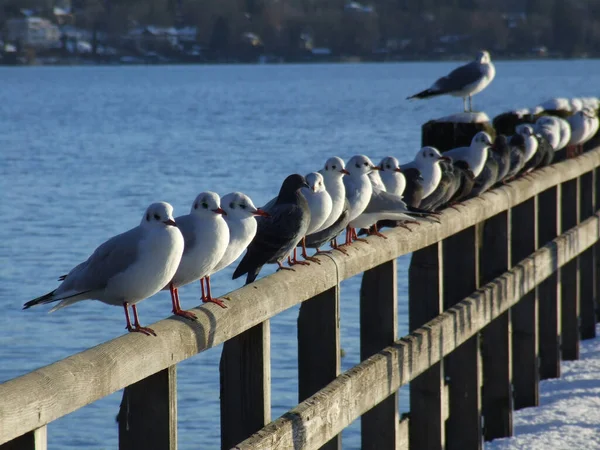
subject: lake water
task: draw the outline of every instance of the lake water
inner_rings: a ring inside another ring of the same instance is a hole
[[[56,278],[87,258],[96,246],[109,237],[137,225],[148,203],[161,200],[173,203],[176,215],[187,213],[197,193],[208,189],[223,194],[236,190],[248,193],[259,206],[275,195],[283,178],[293,172],[305,173],[319,169],[328,156],[338,155],[346,159],[357,153],[369,154],[376,163],[384,156],[396,155],[401,162],[410,160],[420,146],[420,126],[429,119],[462,111],[462,100],[448,97],[416,102],[404,100],[453,68],[457,63],[408,63],[400,64],[331,65],[0,68],[3,88],[0,92],[1,147],[0,186],[0,383],[115,337],[124,332],[123,309],[86,301],[49,315],[45,306],[22,312],[22,303],[57,287]],[[492,116],[509,109],[534,106],[552,96],[598,95],[600,61],[497,62],[497,77],[488,89],[474,98],[474,106]],[[219,346],[178,365],[179,445],[181,449],[219,449]],[[117,447],[116,415],[122,393],[116,393],[49,425],[50,449],[109,449]],[[272,319],[272,411],[274,419],[297,404],[296,321],[299,308],[293,308]],[[341,333],[344,371],[359,362],[358,278],[342,283]],[[139,306],[142,322],[147,325],[171,314],[169,294],[162,292]],[[399,261],[399,322],[401,335],[407,331],[407,256]],[[230,277],[236,264],[213,277],[214,292],[221,295],[242,285]],[[197,284],[181,289],[182,303],[186,309],[200,303]],[[344,448],[359,448],[359,420],[344,432]],[[401,396],[401,407],[406,409],[406,396]]]

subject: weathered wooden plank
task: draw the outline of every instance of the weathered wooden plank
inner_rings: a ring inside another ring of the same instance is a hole
[[[480,355],[480,335],[476,334],[445,358],[445,375],[449,391],[449,416],[445,423],[446,445],[447,450],[475,450],[483,448],[483,439],[481,423],[481,383],[482,379]],[[479,281],[478,232],[476,225],[448,238],[443,241],[443,287],[444,309],[450,308],[476,290]]]
[[[34,430],[1,445],[0,446],[0,450],[47,450],[47,426],[43,426],[35,430]]]
[[[154,448],[158,450],[177,450],[177,389],[176,366],[174,365],[136,383],[125,388],[117,418],[119,433],[119,450],[133,450],[141,448]]]
[[[560,269],[561,284],[561,351],[563,360],[575,360],[579,359],[580,326],[579,321],[580,308],[579,291],[579,262],[577,257]],[[564,232],[577,225],[579,217],[579,179],[574,179],[561,184],[561,230]],[[572,245],[578,245],[575,241]]]
[[[408,424],[409,430],[409,449],[414,450],[437,450],[445,447],[445,439],[444,424],[446,419],[444,403],[445,399],[444,390],[445,384],[442,362],[437,362],[410,382],[410,419]],[[409,331],[411,332],[419,328],[442,313],[443,307],[442,243],[438,242],[413,253],[409,269]]]
[[[595,256],[594,247],[588,249],[579,256],[579,281],[580,315],[581,321],[580,330],[582,339],[591,339],[596,337],[596,321],[595,264]],[[580,177],[580,217],[580,221],[585,220],[595,212],[595,173],[593,170]]]
[[[338,376],[340,372],[340,319],[339,312],[340,290],[338,285],[308,300],[301,305],[298,320],[298,364],[299,402],[303,401],[324,387]],[[337,435],[321,448],[328,450],[341,449],[341,435]]]
[[[440,224],[423,224],[413,234],[400,229],[386,231],[389,240],[369,239],[370,245],[357,244],[351,247],[349,256],[334,255],[330,258],[322,258],[322,264],[297,268],[295,272],[282,271],[226,295],[231,299],[226,310],[214,305],[205,305],[193,310],[199,317],[194,323],[173,316],[151,326],[159,333],[156,338],[128,334],[0,385],[0,444],[39,427],[209,348],[213,347],[293,306],[335,286],[338,282],[402,255],[432,244],[497,214],[557,184],[574,178],[600,164],[600,148],[572,159],[535,172],[530,180],[522,179],[466,202],[459,212],[450,209],[443,213]],[[88,389],[92,383],[97,389]]]
[[[538,315],[537,296],[535,290],[528,293],[523,292],[524,298],[511,310],[512,328],[513,359],[519,363],[513,365],[514,408],[519,409],[539,405],[538,328]],[[537,203],[535,197],[514,207],[511,212],[511,266],[535,251],[537,247]]]
[[[396,343],[342,374],[325,388],[261,430],[250,438],[236,446],[237,449],[268,450],[317,448],[365,412],[420,374],[474,336],[484,327],[519,301],[524,292],[528,292],[559,267],[596,242],[599,237],[600,218],[596,215],[539,250],[506,273],[486,285],[418,330],[400,339]],[[576,239],[579,243],[579,249],[570,244]],[[502,301],[491,300],[502,296]]]
[[[221,449],[228,449],[259,430],[271,420],[270,375],[270,330],[269,321],[265,321],[229,340],[224,344],[220,363],[221,442]]]
[[[540,365],[539,369],[540,379],[559,378],[561,371],[561,351],[560,347],[561,331],[561,311],[560,288],[558,272],[554,272],[538,286],[539,326],[539,347]],[[538,241],[541,246],[554,239],[559,233],[560,207],[560,200],[557,187],[552,187],[538,196]]]
[[[382,349],[394,343],[397,338],[397,271],[396,258],[365,272],[362,279],[360,294],[360,354],[361,360],[365,360]],[[398,406],[398,393],[396,392],[361,416],[361,448],[374,450],[395,449],[396,445],[399,419]]]
[[[482,405],[482,410],[484,418],[484,437],[485,441],[513,435],[513,425],[512,414],[513,410],[512,387],[512,332],[510,310],[508,310],[487,326],[482,333],[483,394]],[[484,223],[482,240],[480,248],[480,286],[507,272],[510,259],[510,226],[509,211],[498,214]],[[503,296],[491,300],[501,301]],[[500,305],[493,304],[497,309]]]

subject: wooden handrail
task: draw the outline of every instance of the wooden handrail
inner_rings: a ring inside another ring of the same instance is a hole
[[[535,172],[527,179],[522,179],[466,202],[459,212],[447,208],[441,217],[441,224],[424,223],[412,233],[397,229],[387,231],[388,240],[369,238],[369,245],[358,243],[350,248],[349,256],[334,254],[321,257],[321,264],[298,268],[295,273],[283,271],[227,294],[229,309],[200,307],[193,310],[199,318],[195,323],[171,317],[152,325],[159,335],[155,338],[128,334],[1,384],[0,389],[0,445],[93,402],[163,370],[202,351],[220,344],[287,309],[334,287],[341,281],[403,255],[424,248],[517,205],[552,187],[576,178],[600,165],[600,147],[578,157]]]

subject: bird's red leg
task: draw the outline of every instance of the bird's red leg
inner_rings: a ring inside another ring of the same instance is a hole
[[[337,250],[346,255],[348,254],[348,252],[340,246],[338,246],[337,241],[337,237],[331,241],[330,245],[332,249]]]
[[[296,270],[291,267],[285,267],[281,262],[277,262],[278,266],[279,266],[278,270],[287,270],[294,271]]]
[[[187,311],[183,310],[180,305],[180,302],[178,293],[178,289],[174,287],[172,283],[169,286],[172,298],[173,308],[172,312],[176,315],[192,320],[198,319],[194,313]]]
[[[213,298],[211,293],[210,276],[206,276],[207,295],[206,299],[203,299],[203,302],[207,302],[214,303],[222,307],[223,308],[227,308],[227,306],[222,302],[224,301],[218,298]]]
[[[366,239],[360,238],[358,236],[355,228],[352,228],[351,234],[354,240],[354,241],[358,241],[366,243],[368,243]]]
[[[293,251],[293,256],[290,263],[289,259],[288,262],[291,265],[289,266],[298,265],[310,265],[310,263],[306,261],[299,261],[297,258],[297,247],[295,247]]]
[[[129,332],[133,332],[134,330],[132,326],[130,321],[130,317],[128,308],[128,304],[124,302],[123,304],[126,320],[126,328]]]
[[[378,231],[377,224],[374,224],[372,228],[372,229],[369,230],[369,235],[375,235],[385,239],[389,239],[384,235]]]
[[[304,259],[310,261],[314,262],[320,265],[320,261],[317,258],[309,256],[307,253],[306,244],[306,239],[307,238],[303,237],[301,243],[302,241],[302,250],[301,254]]]
[[[136,304],[135,306],[135,303],[132,307],[134,317],[134,321],[133,330],[130,331],[136,332],[140,332],[144,334],[149,336],[151,335],[156,336],[156,333],[150,328],[141,326],[139,321]]]
[[[352,244],[352,228],[348,225],[346,228],[346,233],[345,240],[344,244],[339,245],[338,247],[347,246]]]
[[[331,254],[331,251],[329,250],[322,250],[319,248],[317,248],[316,251],[315,255],[324,254]],[[336,249],[333,247],[332,247],[332,248]]]
[[[201,300],[204,302],[206,298],[206,296],[204,284],[204,278],[199,279],[201,286]]]

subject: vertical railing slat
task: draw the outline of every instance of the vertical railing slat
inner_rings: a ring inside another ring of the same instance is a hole
[[[510,309],[488,325],[482,333],[483,393],[482,407],[484,419],[484,439],[489,440],[513,435],[513,428],[512,369],[511,324]],[[480,285],[484,285],[507,271],[510,258],[510,245],[509,212],[505,211],[489,219],[484,223],[482,241],[480,252]],[[503,297],[494,298],[494,304],[496,308],[502,307]]]
[[[478,333],[445,358],[445,373],[449,391],[449,414],[445,428],[447,450],[475,450],[483,448],[483,442],[481,418],[481,380],[480,339]],[[479,278],[478,271],[478,224],[447,238],[443,242],[443,275],[444,309],[447,309],[459,302],[476,290]],[[456,317],[457,328],[469,326],[469,319],[468,315]]]
[[[519,303],[512,308],[511,315],[513,331],[513,361],[518,362],[513,365],[514,409],[539,405],[538,332],[538,318],[537,295],[536,290],[523,295]],[[527,257],[537,249],[537,229],[536,225],[537,217],[537,197],[534,197],[512,208],[511,213],[511,267]]]
[[[363,361],[391,344],[397,339],[397,267],[396,258],[364,272],[361,285],[360,296],[360,357]],[[396,445],[399,419],[398,410],[398,393],[396,392],[361,417],[361,449],[394,449]]]
[[[125,388],[117,418],[119,433],[119,450],[133,450],[141,448],[154,448],[158,450],[177,450],[177,369],[174,365]]]
[[[27,433],[13,440],[0,445],[0,450],[47,450],[47,426],[42,426],[42,427]]]
[[[579,324],[579,314],[580,310],[579,293],[579,259],[576,258],[565,264],[560,270],[561,284],[561,299],[562,317],[561,325],[562,331],[561,346],[562,360],[575,360],[579,359],[579,341],[580,337]],[[576,225],[579,218],[579,177],[561,184],[561,232],[563,233]]]
[[[445,414],[444,376],[443,363],[436,363],[420,375],[410,382],[409,449],[414,450],[438,450],[445,447],[444,423],[446,419]],[[442,264],[442,241],[412,253],[409,271],[409,331],[412,332],[437,316],[443,311]]]
[[[298,378],[299,402],[303,401],[324,387],[338,376],[340,372],[340,343],[339,302],[340,290],[338,285],[302,303],[299,313],[298,322]],[[341,434],[331,439],[331,440],[320,448],[330,450],[341,449]]]
[[[579,290],[580,306],[581,328],[581,338],[584,339],[596,338],[596,327],[595,268],[595,255],[594,248],[590,247],[579,256],[580,285]],[[595,174],[593,170],[580,177],[580,203],[579,222],[583,221],[595,213],[595,195],[594,182]]]
[[[561,300],[560,295],[559,272],[556,271],[538,285],[539,313],[539,333],[540,379],[559,378],[561,373],[561,350],[560,346],[561,336]],[[552,187],[538,195],[538,237],[539,247],[544,245],[557,237],[559,233],[560,211],[560,202],[559,191],[557,187]]]
[[[249,329],[224,343],[220,364],[221,439],[221,449],[228,449],[241,442],[259,430],[270,421],[271,410],[270,387],[270,328],[269,321],[265,321]]]

